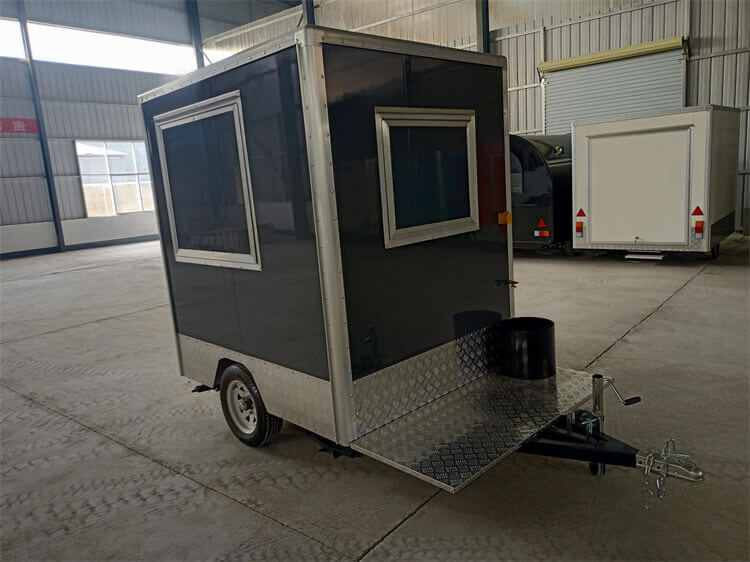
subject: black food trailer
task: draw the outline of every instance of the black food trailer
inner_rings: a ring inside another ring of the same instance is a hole
[[[571,216],[572,194],[571,176],[572,172],[571,134],[526,136],[510,135],[510,173],[513,222],[513,249],[534,250],[557,248],[572,253],[572,221]]]
[[[195,390],[218,389],[225,418],[236,437],[248,445],[261,446],[277,437],[284,419],[308,430],[334,454],[369,455],[453,492],[515,450],[586,460],[598,467],[607,462],[635,465],[639,462],[636,449],[608,450],[601,430],[602,378],[555,367],[550,320],[514,318],[508,165],[505,61],[502,57],[316,27],[305,27],[196,71],[139,97],[147,133],[162,248],[182,374],[203,384]],[[700,472],[662,457],[664,473],[697,479]],[[593,415],[577,408],[591,396],[593,387],[600,408]],[[501,375],[504,370],[516,371],[523,379]]]

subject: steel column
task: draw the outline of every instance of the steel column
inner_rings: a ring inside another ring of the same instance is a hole
[[[30,83],[33,101],[38,127],[38,132],[41,150],[53,221],[58,242],[58,251],[66,250],[57,193],[55,186],[54,179],[49,152],[48,143],[36,73],[29,37],[26,18],[25,5],[23,0],[17,0],[18,14],[26,58],[29,70]]]
[[[202,36],[200,26],[199,11],[197,3],[197,0],[185,0],[186,9],[188,21],[189,30],[198,68],[204,67],[204,57],[202,47]]]
[[[479,52],[490,53],[490,48],[489,14],[488,5],[488,0],[476,0],[476,50]]]
[[[303,20],[306,25],[315,25],[314,0],[302,0]]]

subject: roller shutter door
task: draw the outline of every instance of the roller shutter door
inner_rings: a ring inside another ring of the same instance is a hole
[[[587,118],[616,116],[622,114],[682,107],[684,87],[683,55],[681,50],[672,50],[659,53],[595,64],[588,66],[558,70],[545,73],[546,84],[545,103],[546,133],[550,134],[569,133],[571,129],[571,122]]]

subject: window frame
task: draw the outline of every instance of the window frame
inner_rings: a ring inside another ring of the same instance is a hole
[[[155,202],[154,209],[144,209],[143,200],[143,191],[140,176],[149,176],[149,189],[153,192],[153,180],[150,168],[150,164],[147,160],[147,172],[139,171],[135,154],[135,145],[139,143],[143,145],[146,155],[148,151],[145,140],[141,139],[73,139],[79,176],[81,180],[81,189],[87,218],[99,218],[129,215],[140,213],[155,213]],[[107,176],[109,184],[114,215],[89,215],[85,194],[83,194],[85,185],[83,179],[87,176]],[[113,177],[135,176],[138,189],[140,211],[118,211]],[[106,168],[106,172],[99,174],[83,173],[81,169],[81,156],[78,152],[77,144],[104,144],[104,160]],[[107,143],[127,143],[133,146],[133,155],[136,172],[111,172]]]
[[[260,249],[244,127],[240,90],[230,92],[155,116],[154,122],[168,216],[175,261],[205,265],[261,271]],[[250,250],[250,254],[191,249],[179,247],[163,137],[164,130],[229,112],[233,113],[236,143],[239,158],[242,187]]]
[[[377,140],[384,242],[387,249],[479,230],[478,193],[477,171],[475,110],[467,109],[447,109],[404,107],[375,107],[374,111]],[[390,137],[390,130],[392,126],[411,127],[463,127],[466,131],[466,142],[468,169],[469,215],[461,218],[404,228],[396,228],[395,197],[393,189],[393,172]]]

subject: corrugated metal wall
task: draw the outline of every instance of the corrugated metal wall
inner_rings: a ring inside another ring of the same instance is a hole
[[[145,136],[136,96],[163,83],[173,77],[165,75],[47,63],[36,63],[37,73],[53,174],[63,220],[82,218],[86,216],[74,141],[78,139],[143,140]],[[32,223],[52,220],[51,211],[38,135],[0,134],[0,225]],[[28,77],[28,67],[25,62],[13,59],[0,59],[0,117],[35,117]]]
[[[738,206],[744,209],[743,222],[746,234],[750,225],[750,3],[746,0],[692,0],[690,13],[691,57],[688,63],[688,86],[687,101],[688,105],[716,104],[741,108]]]
[[[52,218],[38,134],[0,133],[0,225],[8,225],[48,221]],[[35,118],[27,65],[24,61],[0,57],[0,117]]]
[[[143,140],[145,136],[136,96],[174,77],[164,75],[70,65],[36,62],[36,68],[54,181],[63,220],[82,218],[86,216],[74,143],[74,139]],[[26,1],[27,14],[30,20],[81,27],[171,41],[188,42],[187,19],[179,15],[179,6],[184,16],[184,2],[180,0],[150,0],[156,3],[127,1],[119,2],[77,1],[57,2],[46,0]],[[0,226],[51,221],[52,215],[38,135],[0,133]],[[0,57],[0,117],[20,117],[35,118],[27,61]],[[16,2],[0,2],[0,16],[15,16]]]
[[[539,62],[592,53],[675,36],[683,34],[684,0],[656,0],[652,2],[621,2],[617,9],[606,14],[590,15],[576,21],[561,22],[553,17],[502,28],[492,32],[492,52],[507,56],[509,67],[509,99],[510,129],[514,132],[541,132],[543,127],[543,100],[541,80],[537,70]]]
[[[475,22],[475,0],[383,0],[373,1],[351,0],[324,0],[316,2],[315,13],[316,24],[329,27],[467,49],[476,48]],[[301,8],[296,7],[228,32],[204,39],[205,48],[235,53],[298,27],[301,21]]]
[[[144,140],[145,134],[136,96],[163,83],[174,77],[166,75],[48,63],[36,63],[38,82],[49,143],[49,151],[63,220],[86,217],[74,140]]]
[[[750,94],[748,79],[750,72],[750,2],[743,0],[653,0],[622,3],[610,13],[586,16],[576,21],[564,21],[551,17],[505,27],[492,32],[494,53],[506,55],[509,65],[509,99],[510,129],[515,132],[541,132],[544,125],[541,81],[536,69],[539,62],[579,55],[680,35],[689,35],[691,55],[687,69],[687,105],[720,104],[742,109],[738,190],[738,206],[750,207],[750,178],[747,171],[750,166],[750,121],[748,117]]]
[[[153,4],[146,1],[132,0],[104,1],[96,0],[25,0],[27,20],[154,39],[178,43],[190,43],[190,36],[184,2],[157,3]],[[17,17],[15,1],[9,0],[0,2],[0,17]]]
[[[692,58],[688,65],[687,104],[718,103],[742,108],[742,155],[740,161],[746,206],[750,205],[750,149],[748,143],[750,135],[748,76],[750,67],[750,3],[745,0],[580,0],[572,3],[555,0],[489,0],[493,51],[509,57],[509,112],[512,131],[539,132],[543,126],[543,95],[536,67],[539,62],[599,51],[687,33],[690,29]],[[139,139],[143,137],[134,95],[167,80],[165,76],[41,63],[39,76],[50,139],[50,153],[64,219],[84,216],[73,142],[75,138]],[[316,19],[321,25],[463,48],[475,48],[475,0],[316,0]],[[177,42],[190,42],[183,0],[125,0],[105,3],[94,0],[26,0],[29,19]],[[0,136],[0,221],[4,224],[50,220],[50,214],[37,137]],[[300,23],[301,9],[297,6],[205,40],[205,47],[237,51],[290,30]],[[262,6],[227,1],[199,0],[204,36],[226,29],[285,5],[286,0],[269,0]],[[4,116],[33,116],[24,62],[2,59],[0,65],[4,79],[0,83],[0,112]],[[15,2],[1,2],[0,16],[14,17]]]

